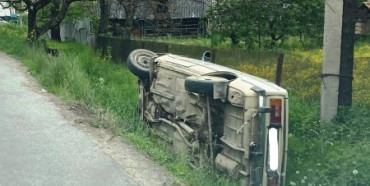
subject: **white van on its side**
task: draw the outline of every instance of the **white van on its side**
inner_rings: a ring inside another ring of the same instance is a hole
[[[284,184],[286,173],[288,129],[288,94],[286,90],[264,79],[222,66],[204,61],[171,54],[157,54],[145,49],[138,49],[131,52],[127,60],[128,69],[139,78],[139,102],[138,107],[141,118],[147,121],[159,137],[173,148],[175,152],[186,158],[192,167],[202,167],[209,163],[213,164],[218,169],[233,177],[239,177],[248,185],[276,186]]]

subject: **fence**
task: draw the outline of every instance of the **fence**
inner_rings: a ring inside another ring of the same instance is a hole
[[[91,21],[87,19],[83,19],[85,20],[80,20],[72,22],[69,22],[61,24],[61,37],[62,41],[69,41],[74,40],[79,43],[91,46],[91,47],[95,47],[95,42],[96,38],[91,23]]]
[[[186,56],[188,57],[200,59],[205,51],[212,51],[212,61],[218,64],[227,66],[231,66],[236,65],[241,63],[254,64],[258,64],[265,63],[274,64],[278,58],[279,53],[274,51],[249,51],[241,49],[214,49],[206,47],[196,46],[190,46],[184,45],[163,43],[150,41],[142,41],[123,39],[117,38],[101,37],[97,37],[97,47],[105,51],[110,51],[113,60],[117,62],[122,62],[126,61],[127,57],[131,51],[137,49],[141,48],[150,50],[157,53],[171,53]]]

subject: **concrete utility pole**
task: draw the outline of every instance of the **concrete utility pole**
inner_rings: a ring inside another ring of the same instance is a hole
[[[352,90],[353,68],[354,33],[355,23],[355,18],[356,0],[326,0],[325,7],[324,43],[324,54],[322,68],[322,72],[321,101],[321,109],[320,118],[322,123],[328,123],[337,116],[338,106],[350,106],[352,102]]]

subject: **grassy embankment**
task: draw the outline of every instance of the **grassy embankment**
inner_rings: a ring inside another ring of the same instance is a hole
[[[341,122],[325,127],[320,127],[319,116],[319,89],[321,80],[313,76],[320,73],[322,50],[318,49],[301,51],[301,50],[286,52],[284,65],[283,86],[289,90],[290,96],[290,123],[287,185],[349,185],[370,184],[370,120],[370,95],[368,91],[370,87],[370,45],[364,41],[356,44],[355,55],[354,90],[353,96],[354,100],[353,107],[344,114]],[[146,152],[154,159],[189,185],[228,185],[237,184],[223,177],[206,170],[199,170],[191,171],[181,160],[177,159],[165,148],[156,144],[149,131],[137,119],[135,110],[137,97],[136,78],[121,64],[109,63],[109,59],[101,59],[86,47],[72,43],[49,43],[54,47],[59,48],[61,52],[60,57],[55,58],[45,55],[42,50],[29,48],[25,43],[25,30],[12,26],[0,27],[0,49],[20,59],[39,80],[44,87],[68,101],[75,101],[85,104],[91,110],[110,122],[95,121],[94,126],[108,128],[133,142],[137,148]],[[275,62],[275,57],[255,65],[246,65],[255,58],[246,59],[241,57],[238,63],[225,64],[232,67],[270,80],[274,80]],[[235,59],[236,55],[229,60]]]

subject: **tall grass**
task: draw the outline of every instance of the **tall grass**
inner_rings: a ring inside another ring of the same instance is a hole
[[[370,96],[369,92],[370,50],[370,45],[364,41],[356,44],[355,57],[354,86],[353,98],[354,103],[351,109],[344,109],[336,123],[325,127],[320,127],[319,114],[319,92],[321,80],[314,75],[320,74],[322,54],[322,49],[304,50],[293,50],[285,53],[285,60],[282,86],[288,89],[290,97],[290,123],[287,177],[287,185],[370,185]],[[137,79],[126,69],[125,65],[109,62],[109,59],[101,58],[88,48],[74,43],[47,43],[51,46],[60,49],[60,56],[56,58],[47,55],[40,49],[28,46],[25,42],[25,29],[11,25],[0,27],[0,50],[7,52],[21,60],[28,68],[31,73],[39,79],[40,83],[53,93],[57,94],[67,101],[78,101],[88,106],[90,110],[98,114],[110,123],[92,123],[98,127],[105,127],[128,139],[139,149],[147,153],[157,162],[165,167],[187,184],[192,185],[237,185],[238,181],[231,180],[208,169],[202,170],[194,170],[189,168],[183,160],[177,158],[162,144],[157,144],[150,130],[137,119],[136,107],[137,99]],[[256,56],[241,57],[233,62],[223,64],[233,68],[274,81],[276,55],[260,57]],[[254,57],[263,62],[250,64]]]

